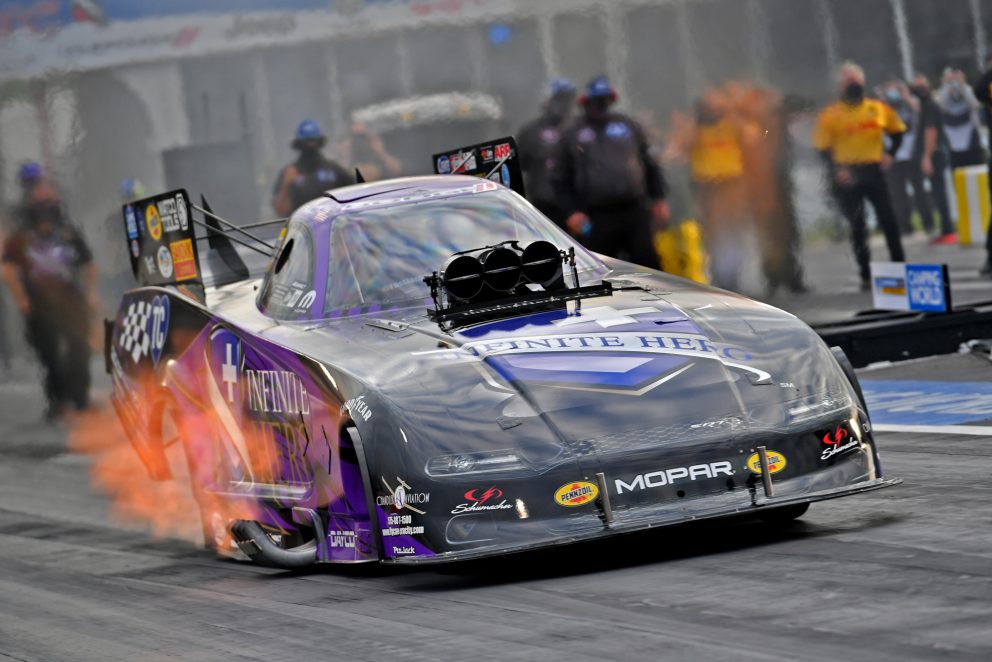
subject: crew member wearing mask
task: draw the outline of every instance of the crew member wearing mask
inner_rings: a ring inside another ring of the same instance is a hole
[[[924,222],[929,232],[935,225],[929,222],[935,207],[940,216],[939,233],[930,243],[940,245],[957,243],[957,236],[952,223],[945,176],[948,165],[948,149],[941,110],[933,97],[928,77],[918,72],[913,78],[911,90],[919,105],[919,121],[913,156],[921,177],[921,192],[916,195],[925,197],[927,207],[921,208]],[[930,183],[929,195],[922,188],[923,181]]]
[[[694,120],[684,130],[674,137],[668,152],[688,158],[704,242],[708,253],[713,284],[724,289],[737,290],[743,261],[742,239],[750,229],[746,183],[744,175],[745,125],[741,118],[730,112],[729,103],[721,91],[710,89],[697,101]]]
[[[960,70],[948,68],[943,73],[941,88],[936,92],[936,101],[942,112],[943,130],[949,154],[951,169],[984,164],[986,159],[981,137],[982,121],[980,114],[982,106],[976,97],[974,91],[967,85],[964,75]]]
[[[321,151],[326,143],[326,138],[317,122],[311,119],[305,119],[298,126],[295,138],[291,144],[292,148],[300,153],[297,160],[283,168],[277,178],[272,205],[276,213],[281,217],[287,217],[302,205],[322,195],[325,191],[354,183],[354,177],[338,163],[325,157]]]
[[[57,192],[51,184],[43,182],[33,188],[25,205],[24,225],[6,239],[0,259],[4,279],[19,310],[25,319],[27,337],[44,369],[44,389],[48,404],[46,416],[51,420],[57,417],[70,405],[80,410],[89,405],[89,335],[91,314],[99,309],[95,293],[97,275],[90,250],[80,233],[65,218]]]
[[[919,105],[916,99],[911,97],[907,86],[900,80],[890,80],[879,91],[879,95],[898,115],[907,128],[900,146],[894,153],[892,164],[885,173],[893,209],[903,236],[913,234],[912,217],[918,211],[927,230],[931,231],[933,227],[933,210],[923,188],[923,178],[919,166],[919,160],[914,157],[918,141],[919,121]]]
[[[898,223],[893,212],[884,174],[892,162],[892,157],[899,149],[906,126],[891,107],[879,100],[865,98],[865,76],[860,66],[846,62],[839,71],[838,80],[841,91],[841,99],[827,107],[820,114],[814,132],[814,146],[821,152],[831,177],[833,191],[842,212],[851,225],[853,246],[863,292],[870,289],[870,255],[865,209],[865,202],[871,203],[885,237],[891,260],[897,262],[905,261]],[[889,149],[885,149],[884,138],[887,134],[890,138]]]
[[[566,210],[566,227],[593,251],[615,258],[624,258],[641,265],[657,269],[660,263],[652,242],[652,223],[662,227],[668,223],[669,211],[665,198],[666,188],[662,171],[651,152],[643,130],[633,118],[611,111],[618,95],[604,75],[590,80],[579,102],[585,113],[565,132],[561,147],[561,166],[555,179],[562,207]]]
[[[564,227],[565,213],[556,195],[554,180],[559,164],[562,137],[576,100],[577,92],[575,85],[567,79],[558,79],[551,82],[549,98],[545,101],[542,115],[519,129],[517,143],[520,156],[520,165],[524,175],[528,198],[538,209],[559,226]]]

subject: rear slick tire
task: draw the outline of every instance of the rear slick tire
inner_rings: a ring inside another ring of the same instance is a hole
[[[803,503],[771,508],[758,514],[758,518],[764,523],[771,526],[782,527],[789,526],[806,513],[810,506],[810,502]]]

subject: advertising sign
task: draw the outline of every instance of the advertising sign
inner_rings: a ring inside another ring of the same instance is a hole
[[[871,267],[871,281],[874,307],[881,310],[932,312],[949,312],[952,308],[949,276],[947,266],[943,264],[914,264],[883,262],[872,262]]]

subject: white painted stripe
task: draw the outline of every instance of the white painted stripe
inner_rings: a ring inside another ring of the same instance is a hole
[[[889,424],[872,424],[872,430],[878,432],[892,432],[930,434],[943,434],[977,436],[985,436],[992,437],[992,426],[946,425],[911,425]]]

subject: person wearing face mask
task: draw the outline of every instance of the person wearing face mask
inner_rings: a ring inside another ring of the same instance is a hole
[[[564,227],[565,213],[559,202],[554,185],[554,178],[559,167],[560,145],[563,134],[572,113],[577,94],[576,86],[568,79],[558,79],[551,82],[549,98],[545,101],[542,115],[522,127],[516,136],[520,158],[520,165],[525,177],[525,187],[528,198],[538,209],[559,226]]]
[[[900,146],[894,153],[891,165],[886,172],[886,177],[893,209],[903,236],[913,234],[912,218],[914,213],[919,212],[926,230],[931,231],[933,225],[932,210],[923,188],[923,180],[918,161],[914,156],[918,142],[917,135],[920,117],[918,101],[910,96],[908,88],[902,81],[893,79],[885,84],[879,91],[879,95],[898,115],[907,128]]]
[[[89,405],[89,333],[92,316],[98,309],[96,294],[96,270],[90,249],[80,233],[66,218],[57,192],[51,184],[43,181],[33,188],[25,204],[24,225],[5,240],[0,258],[3,277],[25,322],[27,339],[35,350],[44,369],[44,389],[48,404],[46,416],[50,419],[56,418],[70,405],[81,411]]]
[[[354,177],[340,164],[324,156],[322,150],[326,143],[326,138],[317,122],[311,119],[305,119],[299,125],[294,139],[291,145],[299,154],[297,160],[283,168],[277,178],[272,205],[276,213],[281,217],[286,217],[304,204],[322,195],[325,191],[354,183]]]
[[[918,73],[914,76],[910,89],[919,106],[919,118],[913,153],[913,160],[920,177],[920,186],[918,191],[914,182],[914,192],[918,199],[922,198],[920,208],[924,222],[929,232],[936,227],[932,220],[934,208],[940,214],[940,223],[937,234],[930,243],[942,245],[957,243],[957,236],[953,226],[945,178],[948,165],[947,147],[941,110],[932,95],[929,80],[924,74]],[[923,187],[924,182],[929,183],[930,187],[929,194]]]
[[[898,222],[893,211],[884,173],[892,163],[893,155],[900,149],[906,126],[895,111],[883,102],[865,97],[865,76],[861,67],[853,63],[844,63],[837,76],[842,98],[823,110],[818,118],[813,137],[814,147],[821,152],[832,182],[832,188],[840,209],[850,225],[853,247],[863,292],[870,289],[870,255],[865,209],[865,202],[871,203],[886,241],[891,260],[895,262],[905,261]],[[889,147],[885,147],[884,137],[889,135]]]
[[[935,100],[941,111],[944,137],[952,169],[985,164],[986,159],[981,137],[982,121],[980,113],[982,106],[971,87],[968,86],[962,71],[948,67],[943,73],[941,86],[935,96]]]
[[[555,179],[561,205],[566,212],[565,226],[591,250],[614,258],[624,258],[646,267],[659,269],[659,261],[652,242],[652,224],[660,228],[668,224],[669,210],[665,198],[666,186],[662,171],[655,159],[642,128],[634,119],[611,110],[617,99],[617,93],[604,75],[590,80],[579,101],[584,114],[567,129],[561,143],[560,166]]]

